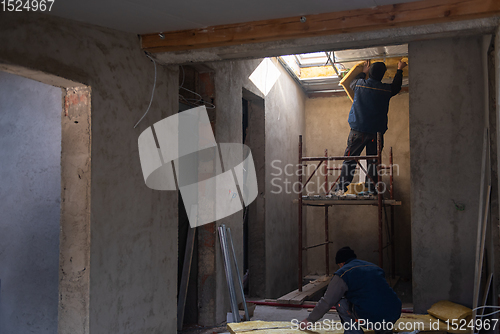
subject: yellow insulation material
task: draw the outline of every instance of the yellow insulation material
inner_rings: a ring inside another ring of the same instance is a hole
[[[344,77],[340,82],[340,84],[346,92],[350,99],[353,101],[354,95],[354,91],[351,89],[350,84],[355,77],[363,71],[363,68],[365,63],[364,61],[359,63],[353,67],[351,69]]]
[[[469,308],[459,304],[444,300],[445,301],[440,301],[432,305],[428,312],[431,315],[445,322],[447,321],[450,323],[450,330],[447,332],[454,333],[461,333],[470,332],[470,328],[466,326],[460,326],[461,325],[469,323],[472,318],[472,310]],[[453,328],[458,326],[452,326],[451,325],[454,320],[459,326],[464,328],[464,330],[453,330]]]
[[[325,323],[323,318],[317,324],[316,328],[311,331],[300,331],[297,327],[297,321],[293,322],[287,322],[279,321],[275,322],[261,321],[253,321],[237,323],[228,323],[227,326],[228,331],[233,334],[241,334],[245,333],[252,334],[261,334],[265,333],[276,334],[297,334],[301,333],[332,334],[343,334],[343,329],[337,329],[335,323],[339,323],[338,328],[341,328],[340,321],[326,320],[331,330],[324,326],[319,326]],[[394,332],[408,332],[417,329],[423,332],[445,332],[447,328],[446,324],[435,318],[429,315],[402,314],[400,319],[394,324]],[[374,330],[364,330],[364,334],[374,334]]]
[[[365,187],[365,183],[364,182],[362,183],[352,183],[348,185],[348,189],[347,194],[353,194],[355,195],[359,193],[363,192],[367,190]]]

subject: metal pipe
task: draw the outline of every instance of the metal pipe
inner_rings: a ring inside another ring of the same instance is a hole
[[[316,306],[316,304],[288,304],[275,302],[257,301],[248,301],[248,303],[252,303],[256,305],[269,306],[280,307],[301,308],[312,308]],[[413,309],[408,308],[404,308],[400,311],[403,313],[413,313]],[[336,307],[334,306],[330,308],[336,310]]]
[[[339,180],[341,175],[339,175],[336,180],[332,185],[330,188],[329,192],[331,192],[333,188],[338,182],[338,180]]]
[[[328,207],[329,206],[325,205],[325,252],[325,258],[326,274],[327,276],[330,275],[329,270],[329,231],[328,212]]]
[[[316,172],[319,168],[323,162],[324,161],[321,161],[313,172],[308,179],[304,185],[303,188],[306,188],[307,185],[311,179],[315,174]]]
[[[314,308],[315,306],[315,304],[309,304],[311,305],[303,304],[289,304],[274,302],[269,302],[253,301],[247,301],[256,305],[270,306],[281,307],[300,308]],[[334,305],[331,309],[336,309]]]
[[[240,289],[240,293],[242,297],[242,301],[244,308],[245,314],[245,318],[248,322],[250,319],[248,309],[246,304],[244,291],[238,264],[232,240],[232,237],[230,228],[227,228],[227,231],[229,239],[229,244],[230,244],[233,255],[233,259],[235,264],[235,268],[237,273],[238,283]]]
[[[383,269],[383,236],[382,225],[383,227],[382,220],[383,222],[382,213],[382,196],[380,184],[381,182],[380,167],[382,160],[382,142],[381,133],[377,133],[377,162],[376,166],[377,176],[377,182],[376,186],[378,198],[378,221],[379,243],[378,247],[379,255],[379,266]]]
[[[328,167],[328,170],[341,170],[342,168],[342,166],[338,166],[340,167]],[[390,167],[385,166],[381,166],[380,169],[383,170],[390,169]],[[360,167],[358,166],[357,165],[355,169],[357,169]]]
[[[307,162],[311,161],[315,161],[336,160],[359,160],[372,159],[376,159],[378,158],[377,154],[372,156],[340,156],[320,157],[304,157],[303,156],[302,161],[307,161]]]
[[[324,167],[324,173],[325,181],[323,186],[323,190],[324,190],[326,196],[328,193],[328,160],[327,160]],[[328,157],[328,151],[329,150],[325,149],[325,157]],[[322,160],[321,164],[323,162]]]
[[[240,321],[239,310],[238,310],[236,294],[234,290],[234,285],[232,284],[233,280],[232,279],[233,277],[231,267],[229,260],[229,252],[227,246],[227,241],[225,233],[225,225],[221,225],[218,229],[219,229],[219,235],[221,246],[223,253],[223,259],[228,287],[230,295],[231,303],[231,308],[233,316],[233,322],[239,323]]]
[[[327,55],[328,60],[331,64],[338,78],[339,76],[340,78],[340,75],[336,67],[334,62],[331,58],[329,53],[325,51],[326,57]],[[332,54],[334,54],[333,51]]]
[[[303,194],[302,181],[303,168],[302,149],[302,135],[299,135],[299,148],[298,146],[299,152],[298,151],[299,159],[299,169],[298,181],[301,187],[298,197],[299,202],[298,203],[298,257],[298,291],[302,291],[302,249],[303,248],[302,241],[302,198]]]
[[[394,215],[395,211],[395,207],[391,205],[391,245],[392,271],[392,278],[395,278],[396,265],[395,258],[395,217]],[[390,151],[390,199],[393,200],[394,198],[394,188],[393,183],[394,185],[393,176],[393,150],[391,146]]]
[[[226,227],[227,226],[223,225],[223,237],[225,244],[224,246],[226,255],[226,260],[228,264],[229,272],[230,278],[231,276],[231,281],[233,284],[231,284],[232,291],[233,309],[232,307],[233,317],[233,321],[235,318],[238,324],[241,320],[239,313],[239,311],[237,299],[233,278],[234,277],[233,273],[233,269],[230,262],[229,252],[228,245],[227,236],[226,231],[227,233]]]
[[[325,205],[325,261],[326,275],[329,275],[329,232],[328,211],[328,206]],[[328,193],[328,160],[325,164],[325,177],[324,190],[326,196]],[[328,157],[328,151],[329,150],[325,149],[325,157]]]
[[[322,242],[324,243],[320,243],[312,246],[303,247],[303,250],[307,250],[313,248],[314,248],[328,244],[326,242]],[[322,206],[324,205],[320,205],[318,206]],[[331,242],[329,241],[329,243],[333,243]]]
[[[389,167],[390,183],[390,199],[394,199],[393,179],[393,151],[391,146],[390,151],[390,163]]]

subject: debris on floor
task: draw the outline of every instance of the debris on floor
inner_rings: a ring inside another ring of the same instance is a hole
[[[226,326],[227,325],[214,326],[206,327],[195,325],[186,325],[188,326],[184,326],[183,330],[179,331],[178,334],[207,334],[228,333]]]

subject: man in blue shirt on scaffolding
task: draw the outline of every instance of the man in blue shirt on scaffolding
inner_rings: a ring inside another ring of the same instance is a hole
[[[408,64],[399,60],[397,72],[391,84],[381,83],[386,71],[386,65],[382,62],[376,62],[370,66],[370,62],[366,61],[362,72],[352,81],[350,85],[354,93],[353,103],[349,115],[348,120],[351,130],[348,138],[347,145],[344,156],[360,156],[362,151],[366,146],[366,155],[377,155],[377,133],[379,132],[383,135],[387,129],[389,104],[389,100],[400,92],[402,83],[402,75],[403,69]],[[342,166],[341,174],[334,194],[341,197],[347,191],[347,187],[352,181],[356,166],[356,160],[345,160]],[[371,194],[375,193],[378,177],[376,169],[376,160],[367,160],[368,175],[366,184],[368,190]],[[365,79],[367,74],[369,74],[369,78]],[[372,179],[376,184],[371,183]]]

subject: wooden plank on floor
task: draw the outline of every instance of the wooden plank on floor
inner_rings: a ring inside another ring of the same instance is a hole
[[[354,198],[350,199],[346,198],[344,199],[340,199],[310,198],[308,199],[302,199],[303,205],[368,205],[377,206],[379,202],[375,199],[368,199]],[[383,200],[383,205],[390,206],[402,206],[402,201],[392,200]],[[292,202],[296,205],[299,201],[295,198]]]
[[[303,286],[302,291],[295,290],[277,299],[277,303],[288,304],[303,304],[304,300],[312,296],[322,289],[326,287],[329,283],[333,276],[322,276],[322,277]]]

